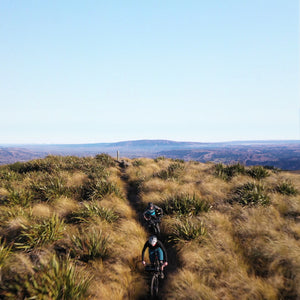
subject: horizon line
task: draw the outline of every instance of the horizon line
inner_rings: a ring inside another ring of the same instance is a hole
[[[211,142],[205,142],[184,140],[178,141],[180,140],[160,139],[136,139],[132,140],[123,140],[111,142],[98,142],[68,143],[45,143],[47,142],[41,143],[28,142],[24,143],[0,143],[0,146],[41,146],[62,145],[66,146],[71,145],[88,145],[107,144],[105,145],[130,142],[155,141],[173,142],[176,143],[190,143],[207,144],[211,144],[234,143],[245,143],[249,142],[253,143],[266,142],[300,142],[300,139],[264,139],[236,140],[217,141]]]

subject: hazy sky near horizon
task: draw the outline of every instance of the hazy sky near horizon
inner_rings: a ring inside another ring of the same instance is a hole
[[[300,139],[299,44],[299,0],[251,0],[202,1],[198,0],[138,1],[78,1],[52,0],[42,1],[2,0],[0,4],[0,144],[13,143],[79,143],[112,142],[141,139],[165,139],[183,141],[211,142],[241,140]]]

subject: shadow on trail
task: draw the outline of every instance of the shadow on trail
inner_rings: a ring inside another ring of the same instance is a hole
[[[154,299],[158,299],[160,300],[165,299],[166,290],[168,279],[168,277],[178,269],[178,257],[177,252],[175,248],[172,244],[168,242],[168,236],[162,231],[158,239],[162,241],[165,246],[167,252],[168,258],[168,266],[164,270],[165,278],[162,280],[160,280],[160,287],[159,296],[155,298],[151,298],[150,293],[150,289],[151,275],[145,272],[143,275],[146,280],[149,284],[148,290],[150,295],[143,297],[139,297],[138,300]],[[136,213],[137,220],[143,227],[148,232],[148,236],[152,235],[145,224],[143,217],[143,212],[145,208],[141,200],[140,196],[139,183],[130,181],[130,179],[126,172],[126,167],[119,166],[122,173],[122,177],[121,178],[126,185],[127,194],[127,198],[131,206]],[[163,224],[163,217],[162,222]]]

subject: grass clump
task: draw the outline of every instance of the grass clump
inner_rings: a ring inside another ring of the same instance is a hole
[[[67,196],[72,192],[67,188],[66,183],[66,179],[61,176],[58,174],[52,174],[42,173],[36,178],[34,178],[30,184],[30,189],[31,191],[34,195],[35,200],[41,201],[45,201],[45,202],[53,200],[63,195]]]
[[[80,232],[79,231],[77,235],[73,235],[71,239],[73,246],[71,250],[71,254],[73,257],[77,257],[81,260],[86,262],[97,258],[101,258],[103,259],[108,257],[109,253],[108,249],[109,241],[108,237],[104,236],[102,230],[97,231],[95,230],[91,230],[86,233]]]
[[[261,166],[254,166],[250,168],[249,168],[246,173],[253,178],[259,180],[267,177],[270,176],[268,170]]]
[[[265,165],[266,166],[262,166],[267,170],[271,170],[270,171],[276,174],[282,171],[281,169],[273,166]]]
[[[175,214],[180,215],[178,216],[185,215],[197,215],[202,212],[208,212],[210,208],[210,204],[205,200],[201,199],[197,196],[194,193],[193,195],[187,194],[179,194],[181,195],[176,195],[166,200],[165,201],[163,205],[163,209],[165,213],[170,215]]]
[[[100,206],[96,203],[92,202],[93,203],[85,203],[83,208],[80,210],[71,214],[68,219],[72,222],[78,223],[83,222],[88,223],[92,220],[91,219],[97,217],[110,223],[116,222],[119,218],[119,216],[117,213],[110,209]]]
[[[92,277],[82,273],[83,272],[78,272],[78,270],[70,259],[59,260],[56,256],[53,256],[47,265],[45,264],[35,267],[33,275],[25,275],[23,280],[10,285],[10,288],[13,288],[23,295],[24,299],[49,299],[70,300],[68,299],[80,300],[87,299],[88,295],[88,289],[92,279]],[[15,291],[10,294],[8,291],[7,296],[8,299],[14,299]]]
[[[228,181],[232,179],[235,176],[239,174],[245,174],[245,167],[239,163],[233,165],[225,166],[224,164],[220,163],[216,165],[215,166],[215,175],[220,178],[226,181]]]
[[[116,162],[115,161],[110,155],[103,153],[101,154],[99,154],[95,156],[96,161],[101,163],[104,167],[114,167],[116,166]]]
[[[181,175],[184,169],[184,164],[179,162],[174,162],[169,165],[167,169],[160,171],[156,176],[160,178],[165,180],[172,179],[178,179]]]
[[[156,162],[156,163],[162,160],[166,160],[166,157],[164,156],[160,156],[156,158],[155,157],[154,162]]]
[[[11,253],[12,246],[11,245],[7,245],[6,242],[1,240],[1,237],[0,240],[0,284],[2,280],[2,269]]]
[[[265,189],[263,185],[249,182],[242,186],[237,188],[234,193],[235,194],[233,198],[229,201],[231,204],[236,203],[238,203],[245,206],[248,205],[268,205],[270,202],[270,198],[265,191]]]
[[[123,195],[118,185],[114,183],[110,182],[103,178],[99,180],[94,180],[90,179],[86,184],[82,186],[82,197],[83,199],[92,201],[94,200],[101,199],[105,196],[107,195],[114,194],[122,198],[124,196]]]
[[[286,181],[283,182],[278,184],[275,188],[275,191],[280,194],[290,196],[294,196],[298,194],[298,190],[295,187],[291,181],[286,180]]]
[[[65,227],[64,221],[60,219],[57,215],[53,215],[50,219],[44,221],[40,224],[34,224],[30,226],[22,225],[23,229],[16,242],[15,245],[16,248],[25,250],[29,250],[36,247],[39,247],[50,244],[58,240],[62,237]]]
[[[197,239],[201,237],[203,237],[207,234],[207,230],[203,222],[197,223],[189,219],[185,219],[174,224],[172,227],[171,235],[169,237],[169,241],[177,242],[182,241],[189,241]]]
[[[0,203],[9,206],[15,206],[19,205],[23,207],[28,207],[32,202],[34,198],[34,194],[30,191],[23,189],[19,189],[12,187],[8,187],[7,189],[8,193],[4,197],[0,198]]]
[[[135,159],[135,161],[134,159],[132,165],[135,167],[143,166],[146,164],[142,161],[144,160],[139,159]]]
[[[1,269],[9,255],[10,255],[11,251],[11,249],[12,247],[7,245],[6,242],[1,240],[1,237],[0,240],[0,271]]]

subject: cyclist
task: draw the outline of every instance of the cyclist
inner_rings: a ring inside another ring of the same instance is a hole
[[[146,249],[149,248],[149,259],[152,265],[153,265],[155,260],[155,256],[157,255],[160,263],[160,277],[164,279],[164,275],[163,273],[164,267],[168,265],[167,257],[167,253],[165,248],[161,241],[158,240],[156,236],[150,236],[150,237],[146,242],[142,250],[142,263],[145,267],[146,263],[144,259],[144,254]]]
[[[152,220],[155,221],[160,221],[160,216],[164,215],[163,214],[163,212],[162,208],[161,208],[156,205],[155,205],[151,202],[149,202],[147,208],[143,214],[145,220],[148,221]]]

